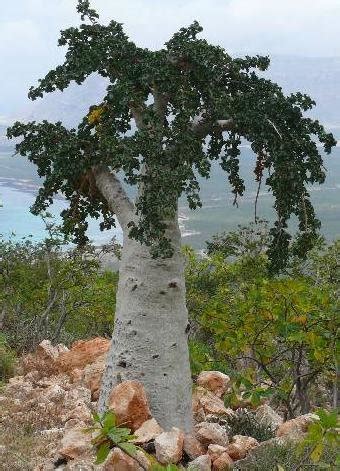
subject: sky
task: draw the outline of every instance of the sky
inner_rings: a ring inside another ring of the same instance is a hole
[[[252,54],[289,55],[309,57],[329,57],[340,56],[340,0],[128,0],[92,0],[93,7],[97,9],[104,23],[112,19],[124,23],[126,33],[140,45],[154,49],[159,48],[181,27],[189,24],[196,19],[204,26],[203,36],[213,43],[223,46],[231,54]],[[37,80],[62,61],[64,50],[56,45],[60,29],[79,24],[79,18],[76,12],[76,0],[0,0],[0,124],[6,115],[13,114],[23,106],[29,86],[35,84]]]

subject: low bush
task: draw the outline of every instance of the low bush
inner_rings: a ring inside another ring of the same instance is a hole
[[[322,458],[323,465],[314,462],[311,457],[312,447],[306,445],[301,450],[301,445],[294,442],[288,442],[284,444],[268,443],[256,448],[251,452],[247,458],[235,464],[234,471],[295,471],[328,469],[332,470],[340,469],[335,465],[337,452],[334,448],[324,450]]]
[[[76,340],[97,336],[111,336],[115,309],[115,300],[118,275],[111,271],[103,271],[101,265],[102,252],[89,245],[80,249],[70,246],[53,222],[46,220],[47,237],[41,242],[34,242],[29,238],[18,241],[0,239],[0,321],[2,330],[6,335],[8,343],[20,353],[32,350],[44,339],[49,339],[54,343],[62,342],[68,345]],[[106,247],[106,254],[110,247]]]
[[[209,255],[201,258],[190,249],[186,249],[187,265],[186,269],[187,299],[191,329],[190,340],[193,366],[195,371],[202,367],[219,365],[219,369],[225,370],[246,392],[247,398],[258,403],[263,395],[271,396],[272,405],[280,408],[287,418],[309,412],[313,406],[329,407],[337,394],[337,357],[336,348],[339,331],[338,323],[340,282],[338,270],[340,259],[340,243],[336,242],[328,246],[321,246],[313,251],[308,259],[303,261],[295,259],[285,273],[274,275],[270,273],[264,247],[266,239],[261,229],[258,234],[252,226],[248,231],[241,227],[239,236],[235,233],[213,241],[208,247]]]
[[[4,382],[14,374],[16,361],[16,355],[14,351],[9,346],[7,342],[6,338],[4,334],[0,333],[0,384]]]
[[[249,436],[255,438],[257,441],[262,442],[270,439],[275,437],[275,429],[269,424],[258,420],[253,412],[246,409],[238,409],[234,416],[228,417],[227,421],[228,431],[230,436],[239,435]]]

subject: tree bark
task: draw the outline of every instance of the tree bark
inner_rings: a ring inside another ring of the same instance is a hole
[[[112,387],[125,380],[138,380],[145,386],[152,414],[163,428],[168,429],[175,425],[188,432],[192,429],[191,387],[192,389],[186,328],[188,324],[188,316],[186,307],[184,269],[184,261],[180,248],[181,237],[177,217],[168,223],[166,236],[171,239],[174,250],[173,257],[166,259],[153,259],[149,252],[149,248],[128,237],[128,229],[125,224],[126,218],[120,217],[124,237],[122,255],[120,263],[114,330],[106,368],[104,374],[98,406],[99,413],[104,411]]]

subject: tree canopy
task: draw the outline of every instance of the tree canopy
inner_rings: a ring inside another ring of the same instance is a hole
[[[80,85],[91,73],[97,73],[109,80],[104,101],[92,106],[76,129],[68,129],[60,123],[41,122],[15,123],[8,131],[8,137],[23,137],[16,151],[35,163],[44,180],[33,208],[34,213],[45,211],[59,191],[69,200],[69,208],[62,212],[65,232],[73,234],[79,243],[86,241],[87,217],[103,217],[102,230],[116,225],[112,209],[96,187],[93,171],[97,166],[104,166],[114,173],[121,172],[126,183],[142,188],[135,204],[136,218],[130,222],[130,236],[150,246],[154,256],[171,256],[171,242],[165,237],[165,220],[176,212],[178,197],[185,194],[191,210],[201,206],[198,176],[208,177],[212,162],[217,161],[228,176],[236,202],[246,189],[239,172],[240,146],[246,139],[256,155],[254,177],[259,185],[264,180],[274,194],[277,219],[271,230],[272,241],[269,253],[275,267],[280,268],[286,261],[291,237],[288,232],[288,221],[291,215],[296,215],[300,223],[295,251],[302,254],[310,248],[320,225],[312,206],[307,188],[308,184],[323,183],[325,179],[322,156],[318,147],[318,140],[329,154],[336,141],[318,121],[304,115],[315,104],[309,96],[299,93],[286,96],[279,86],[257,72],[268,69],[269,57],[232,58],[223,48],[210,44],[199,36],[203,28],[196,22],[178,32],[159,50],[154,51],[136,46],[125,34],[122,25],[113,20],[107,25],[99,24],[97,13],[90,8],[88,0],[79,0],[78,9],[84,24],[61,31],[59,45],[68,47],[64,63],[48,73],[36,87],[31,87],[29,97],[34,100],[56,90],[64,90],[73,80]]]

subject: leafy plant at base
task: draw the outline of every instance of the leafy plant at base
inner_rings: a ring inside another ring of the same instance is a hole
[[[150,456],[150,465],[146,468],[144,463],[140,461],[137,455],[138,450],[146,454],[143,449],[135,445],[132,441],[137,437],[132,434],[130,429],[117,425],[117,420],[114,411],[111,410],[106,412],[102,415],[94,414],[93,417],[95,425],[85,430],[88,433],[96,434],[92,441],[97,450],[97,455],[96,464],[100,464],[104,462],[108,456],[111,449],[117,447],[133,459],[144,469],[150,471],[176,471],[182,469],[173,464],[163,465],[156,463],[154,458]]]
[[[86,429],[87,432],[97,434],[92,440],[97,450],[97,457],[96,464],[100,464],[105,461],[111,449],[115,447],[120,449],[138,462],[138,458],[136,456],[136,452],[140,449],[132,442],[136,437],[132,434],[130,429],[123,427],[117,425],[116,414],[112,411],[107,411],[102,415],[94,414],[93,418],[95,423],[93,427]],[[139,463],[143,468],[144,469],[143,465]]]

